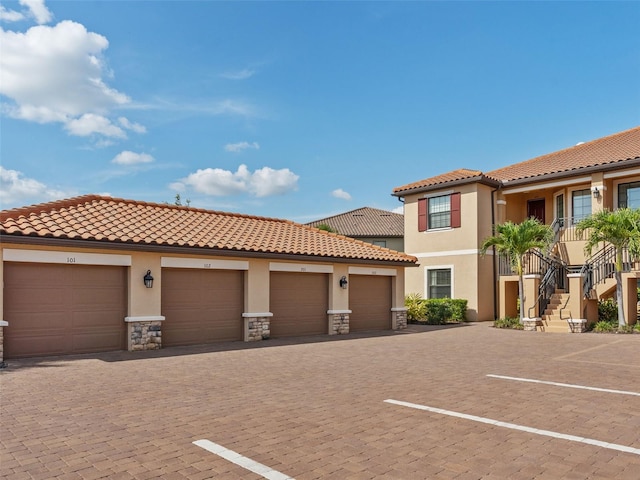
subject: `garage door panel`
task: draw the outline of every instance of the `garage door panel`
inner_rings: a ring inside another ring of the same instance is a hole
[[[124,321],[127,310],[127,284],[126,269],[122,267],[48,264],[29,264],[6,262],[4,266],[5,287],[4,291],[5,307],[5,318],[10,324],[5,329],[5,356],[9,358],[45,355],[53,355],[118,350],[126,348],[126,325]],[[103,287],[97,279],[104,279],[109,286]]]
[[[162,278],[162,312],[165,317],[163,324],[163,345],[168,346],[203,344],[224,341],[234,341],[243,339],[244,275],[243,271],[225,270],[163,269]]]
[[[272,272],[270,278],[270,309],[273,314],[270,327],[271,336],[275,338],[279,337],[328,334],[328,321],[327,317],[328,303],[328,278],[327,274],[279,272]]]
[[[352,275],[349,280],[349,301],[352,312],[350,316],[350,331],[354,332],[362,331],[386,330],[391,328],[391,277],[385,276],[359,275]]]

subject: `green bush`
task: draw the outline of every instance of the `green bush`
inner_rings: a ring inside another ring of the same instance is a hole
[[[606,299],[598,302],[598,317],[599,321],[603,321],[618,324],[618,312],[617,305],[613,299]]]
[[[524,330],[524,325],[520,323],[519,318],[507,317],[499,319],[494,321],[494,328],[504,328],[509,329]]]
[[[634,333],[634,326],[630,325],[623,325],[625,326],[620,326],[617,328],[617,332],[619,333],[630,334]]]
[[[640,333],[640,321],[636,321],[636,323],[633,328],[635,332]]]
[[[461,299],[451,299],[447,298],[437,299],[423,299],[420,294],[410,294],[405,297],[405,305],[407,308],[407,321],[422,322],[435,325],[452,322],[461,322],[466,321],[467,300]]]
[[[599,333],[606,333],[615,332],[617,329],[617,325],[609,321],[601,320],[595,324],[595,325],[593,329],[594,332]]]
[[[425,301],[419,293],[410,293],[405,298],[405,306],[407,309],[407,321],[420,321],[424,319],[426,315],[426,310]]]

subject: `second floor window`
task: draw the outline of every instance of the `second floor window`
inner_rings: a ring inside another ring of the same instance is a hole
[[[590,215],[591,215],[592,211],[591,204],[591,193],[590,189],[585,189],[581,190],[577,190],[572,192],[572,218],[574,224],[579,222]]]
[[[460,193],[454,193],[450,194],[418,199],[418,230],[423,231],[436,229],[457,228],[461,226],[460,207]]]
[[[632,182],[634,183],[620,184],[618,187],[618,208],[640,208],[640,182]]]

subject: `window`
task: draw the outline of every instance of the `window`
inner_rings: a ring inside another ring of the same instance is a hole
[[[592,214],[591,203],[591,193],[590,189],[584,189],[582,190],[577,190],[572,192],[572,217],[573,223],[577,223]]]
[[[555,196],[555,217],[560,224],[560,228],[565,226],[564,194],[559,194]]]
[[[386,241],[384,240],[376,240],[372,242],[372,244],[378,246],[387,248],[386,247]]]
[[[460,206],[460,192],[450,194],[418,199],[418,230],[423,231],[435,229],[453,228],[457,228],[461,226]]]
[[[620,184],[618,187],[618,208],[640,208],[640,182],[632,182],[634,183]]]
[[[444,268],[442,269],[433,269],[427,270],[427,294],[428,298],[451,298],[451,268]]]

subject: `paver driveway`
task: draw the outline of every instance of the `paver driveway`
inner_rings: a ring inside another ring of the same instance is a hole
[[[191,443],[205,438],[295,479],[429,479],[433,478],[568,479],[640,479],[640,455],[439,414],[385,403],[392,399],[640,449],[640,396],[632,394],[640,391],[640,335],[556,334],[496,330],[483,323],[454,327],[411,327],[402,333],[307,338],[284,341],[271,340],[259,345],[229,343],[216,346],[168,349],[155,353],[120,352],[87,356],[13,360],[1,373],[1,477],[11,479],[33,478],[188,479],[258,479],[262,477]],[[514,381],[486,375],[500,375],[624,391],[628,394]]]

